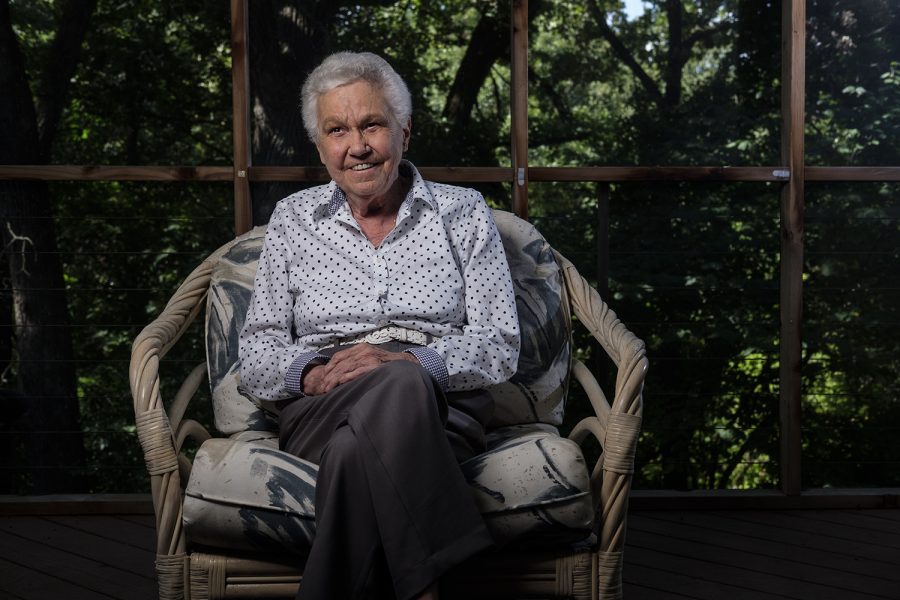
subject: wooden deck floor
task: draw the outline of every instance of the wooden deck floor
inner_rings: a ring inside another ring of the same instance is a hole
[[[629,600],[708,599],[745,600],[779,599],[842,600],[900,599],[900,510],[872,510],[716,511],[633,511],[629,518],[625,574],[625,598]],[[102,516],[0,516],[0,598],[28,600],[149,599],[157,597],[153,569],[153,519],[149,516],[106,515]]]

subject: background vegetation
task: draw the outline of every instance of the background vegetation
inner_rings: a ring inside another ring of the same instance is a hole
[[[598,251],[608,263],[608,280],[597,281],[622,319],[648,343],[651,365],[636,487],[682,489],[778,486],[779,187],[772,184],[649,184],[536,183],[530,186],[531,216],[543,233],[589,277],[596,275]],[[143,491],[147,481],[135,435],[126,373],[131,341],[201,258],[232,236],[231,184],[91,183],[26,184],[0,181],[3,250],[0,319],[0,493]],[[780,4],[761,0],[647,0],[642,15],[627,15],[618,0],[531,0],[529,161],[532,166],[633,165],[779,165]],[[0,0],[0,163],[231,165],[229,15],[225,0]],[[383,53],[408,80],[415,106],[411,159],[420,166],[509,165],[509,6],[505,0],[486,2],[252,0],[250,30],[254,165],[318,163],[300,125],[297,91],[306,73],[327,54],[342,48]],[[807,185],[803,398],[804,486],[900,486],[900,451],[893,440],[900,428],[898,295],[900,232],[897,184]],[[814,165],[900,165],[900,9],[890,0],[808,0],[807,162]],[[187,336],[167,365],[171,384],[203,359],[199,336]],[[263,224],[277,200],[298,187],[287,184],[254,184],[254,221]],[[503,185],[479,186],[494,206],[509,208],[509,189]],[[587,339],[579,338],[578,355],[603,369]],[[609,212],[608,253],[597,219]]]

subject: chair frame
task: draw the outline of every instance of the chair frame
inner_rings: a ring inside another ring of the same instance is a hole
[[[445,597],[488,598],[562,597],[583,600],[606,600],[622,598],[622,576],[627,510],[634,463],[634,453],[641,422],[643,385],[648,365],[643,342],[628,330],[569,260],[553,251],[564,278],[563,300],[615,363],[617,373],[612,404],[586,366],[575,359],[571,374],[585,389],[595,414],[580,421],[568,436],[581,445],[591,435],[601,443],[602,452],[590,476],[596,511],[594,542],[574,550],[502,550],[461,565],[441,581]],[[202,424],[184,417],[191,399],[206,377],[206,361],[198,365],[185,380],[166,410],[160,391],[160,362],[204,308],[213,271],[219,258],[244,235],[226,244],[202,262],[183,282],[160,315],[142,331],[134,341],[130,367],[130,379],[138,435],[150,478],[157,533],[156,564],[160,600],[284,597],[293,597],[302,576],[298,558],[214,554],[188,549],[182,522],[184,482],[189,478],[191,462],[181,450],[188,438],[201,443],[212,436]]]

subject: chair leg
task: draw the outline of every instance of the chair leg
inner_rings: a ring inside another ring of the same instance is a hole
[[[620,600],[623,595],[622,584],[623,552],[598,552],[598,574],[599,596],[602,600]]]
[[[596,571],[595,554],[579,554],[557,558],[557,596],[571,598],[575,600],[597,600]]]
[[[190,600],[219,600],[225,598],[226,576],[226,562],[224,558],[215,556],[195,553],[191,556],[190,567]]]
[[[185,554],[178,554],[174,555],[157,555],[155,564],[159,591],[159,600],[186,600],[185,587],[185,580],[187,568],[187,558]]]

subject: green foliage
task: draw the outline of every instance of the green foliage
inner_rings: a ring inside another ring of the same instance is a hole
[[[764,184],[615,184],[608,193],[593,183],[531,183],[530,211],[541,232],[588,277],[609,287],[608,300],[625,323],[648,343],[650,363],[637,486],[680,489],[777,487],[779,480],[779,186]],[[778,165],[780,161],[780,3],[755,0],[646,1],[644,14],[629,21],[617,0],[546,0],[533,2],[530,35],[529,161],[532,166],[635,165]],[[52,187],[79,365],[79,390],[95,491],[127,491],[146,487],[126,383],[130,342],[201,258],[230,237],[232,196],[230,184],[57,184]],[[900,458],[892,442],[900,423],[897,396],[898,214],[896,185],[808,186],[804,334],[804,486],[900,485]],[[100,1],[53,151],[53,162],[80,164],[231,164],[228,2],[147,0]],[[414,97],[412,159],[419,165],[509,165],[509,50],[494,56],[465,121],[448,113],[447,100],[479,24],[508,24],[508,2],[414,1],[327,4],[318,6],[330,49],[370,50],[386,55],[406,79]],[[898,165],[900,102],[900,18],[889,0],[808,1],[807,151],[811,165]],[[33,80],[47,65],[58,2],[12,2],[15,22]],[[177,381],[204,357],[198,324],[168,359],[165,398],[171,398]],[[613,371],[585,336],[576,339],[576,354],[612,384]],[[494,207],[509,208],[509,186],[480,186]],[[598,247],[598,222],[608,212],[609,248]],[[671,22],[665,5],[682,5],[680,30]],[[597,253],[608,258],[609,272],[597,274]],[[294,34],[305,35],[301,19]]]

